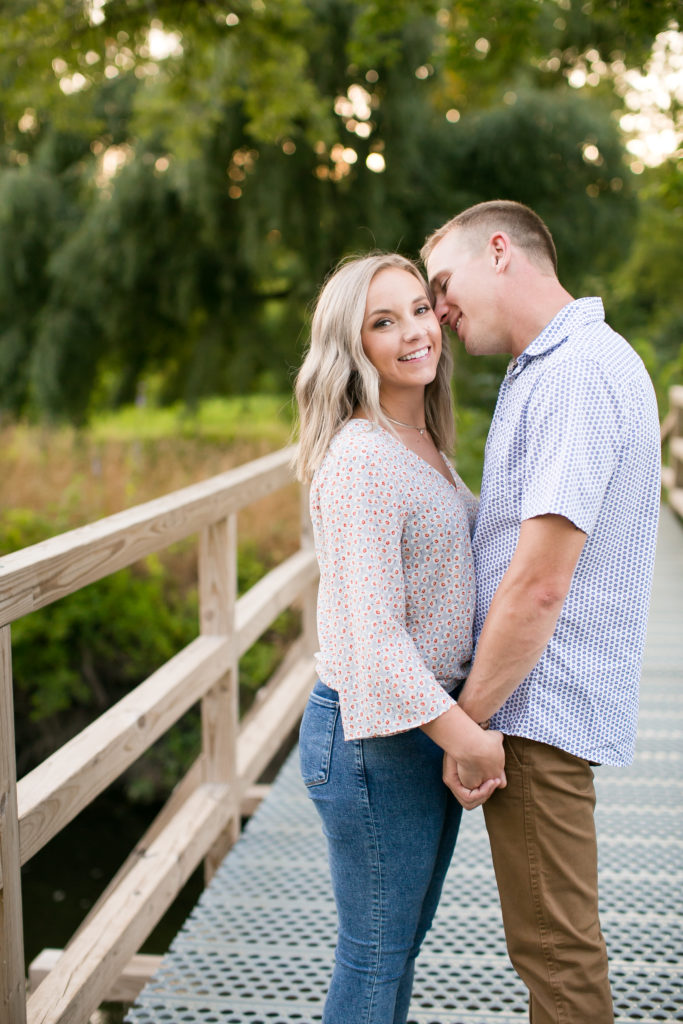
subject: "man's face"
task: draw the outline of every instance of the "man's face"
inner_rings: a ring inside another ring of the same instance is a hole
[[[453,229],[438,242],[427,259],[427,272],[435,298],[435,310],[438,320],[455,331],[470,354],[489,354],[509,351],[504,324],[497,306],[499,278],[495,271],[497,257],[489,244],[482,247],[473,245],[471,240],[462,229]]]

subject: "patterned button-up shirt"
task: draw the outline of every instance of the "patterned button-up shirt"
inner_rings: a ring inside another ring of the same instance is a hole
[[[605,323],[601,299],[585,298],[569,303],[509,367],[502,384],[487,443],[480,506],[473,539],[477,588],[475,640],[480,633],[493,596],[516,549],[521,521],[546,513],[564,516],[588,535],[555,631],[537,665],[493,717],[492,725],[506,733],[548,743],[591,761],[623,766],[633,759],[637,723],[638,691],[651,584],[660,493],[660,445],[656,397],[643,363],[628,343]]]

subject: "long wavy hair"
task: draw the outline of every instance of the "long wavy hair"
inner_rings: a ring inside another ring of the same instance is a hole
[[[299,421],[299,444],[295,462],[298,479],[308,482],[321,463],[333,437],[352,416],[359,405],[372,422],[396,433],[380,406],[380,375],[363,351],[361,335],[369,286],[376,274],[385,269],[396,268],[412,274],[421,284],[429,298],[427,285],[416,265],[399,254],[377,252],[343,260],[325,282],[317,300],[312,321],[310,343],[296,380],[295,389]],[[442,350],[435,378],[425,389],[425,423],[437,447],[448,453],[453,449],[454,433],[451,382],[453,359],[449,343],[442,333]]]

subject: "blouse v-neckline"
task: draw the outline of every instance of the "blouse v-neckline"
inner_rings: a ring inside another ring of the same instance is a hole
[[[432,473],[437,475],[452,491],[458,492],[458,484],[455,478],[453,469],[443,452],[439,449],[437,449],[439,455],[449,474],[450,480],[423,457],[403,443],[400,438],[396,437],[384,427],[369,420],[362,417],[352,417],[346,423],[352,423],[356,422],[361,423],[368,424],[371,428],[380,430],[404,450],[409,453],[418,461],[420,465],[428,468]]]

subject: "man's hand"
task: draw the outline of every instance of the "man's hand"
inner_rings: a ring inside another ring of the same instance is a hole
[[[505,788],[506,780],[504,770],[501,778],[487,780],[477,787],[472,789],[465,787],[460,779],[457,761],[450,755],[445,752],[443,764],[443,781],[466,811],[471,810],[485,803],[497,788]]]

